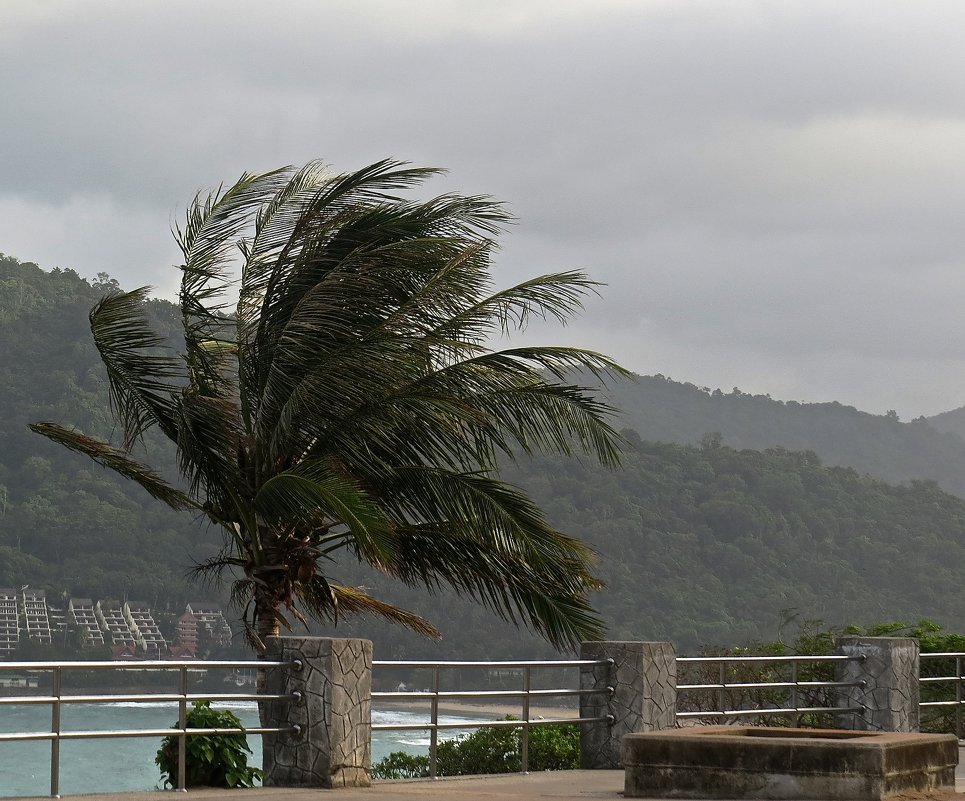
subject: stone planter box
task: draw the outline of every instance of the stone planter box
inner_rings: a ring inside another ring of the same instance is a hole
[[[807,729],[725,726],[709,726],[627,735],[622,739],[626,797],[709,799],[788,799],[828,801],[874,801],[898,794],[953,791],[959,744],[954,734],[886,733],[830,729]]]

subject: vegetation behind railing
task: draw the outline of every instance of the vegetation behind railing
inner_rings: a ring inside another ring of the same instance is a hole
[[[721,690],[678,690],[677,710],[698,724],[742,723],[746,725],[826,727],[835,725],[834,713],[772,714],[720,717],[721,710],[741,710],[799,708],[832,708],[836,702],[836,687],[826,685],[835,682],[835,665],[831,660],[795,662],[678,662],[678,685],[737,684],[793,684],[797,686],[744,687]],[[965,636],[945,631],[932,621],[923,620],[914,625],[892,622],[863,627],[824,628],[817,622],[805,622],[792,642],[754,643],[733,648],[704,648],[699,656],[729,659],[739,657],[834,656],[836,638],[843,636],[875,636],[908,637],[918,639],[921,653],[921,731],[950,732],[962,737],[964,716],[957,702],[965,699],[961,681],[955,681],[965,658],[938,654],[965,653]],[[697,712],[708,712],[706,717],[692,716]],[[806,686],[810,683],[820,683],[826,686]],[[943,676],[944,681],[928,681]]]

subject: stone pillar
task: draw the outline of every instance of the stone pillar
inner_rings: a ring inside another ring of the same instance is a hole
[[[371,690],[372,642],[360,639],[293,637],[273,637],[266,640],[266,659],[281,661],[300,660],[301,668],[269,668],[266,672],[266,694],[301,694],[301,699],[264,701],[263,718],[267,727],[300,726],[299,733],[263,734],[264,786],[333,788],[370,785],[371,753]]]
[[[613,660],[610,664],[581,668],[581,690],[614,688],[612,693],[580,696],[580,717],[597,717],[612,715],[612,722],[581,724],[581,769],[610,769],[622,767],[622,739],[625,734],[674,728],[676,712],[676,656],[673,644],[662,642],[584,642],[581,646],[581,660]]]
[[[864,637],[844,637],[837,640],[837,654],[861,658],[837,663],[836,680],[843,682],[863,682],[863,686],[838,688],[837,707],[860,707],[863,711],[856,713],[842,713],[837,716],[838,728],[868,731],[913,732],[919,730],[919,641],[911,638]]]

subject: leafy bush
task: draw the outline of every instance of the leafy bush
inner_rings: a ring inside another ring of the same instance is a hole
[[[400,779],[429,777],[429,755],[415,755],[405,752],[397,751],[391,753],[373,766],[372,771],[372,777],[379,779]]]
[[[437,773],[442,776],[471,775],[517,772],[521,771],[521,727],[500,727],[480,729],[461,738],[440,742],[437,751]],[[529,770],[535,771],[575,769],[579,767],[579,728],[575,723],[531,727],[529,735]],[[380,779],[393,779],[425,777],[429,775],[429,757],[424,755],[412,755],[402,752],[393,752],[373,766],[372,777]],[[505,720],[516,720],[511,715]]]
[[[229,788],[252,787],[255,779],[262,780],[262,770],[247,765],[248,756],[252,753],[244,733],[220,735],[189,735],[186,740],[186,787],[208,786]],[[209,701],[196,701],[187,713],[186,718],[188,728],[222,729],[243,728],[241,721],[231,711],[211,709]],[[178,736],[171,735],[164,738],[155,759],[156,764],[160,767],[164,784],[175,788],[178,783]],[[178,728],[177,722],[172,728]]]

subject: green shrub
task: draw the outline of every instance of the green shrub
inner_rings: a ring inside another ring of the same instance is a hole
[[[186,770],[186,787],[208,786],[229,788],[252,787],[255,779],[262,780],[262,770],[247,765],[248,755],[252,753],[244,733],[221,735],[193,735],[186,738],[185,766]],[[209,701],[196,701],[186,714],[187,728],[224,729],[243,728],[240,719],[230,711],[211,709]],[[178,736],[171,735],[164,738],[155,760],[161,771],[163,783],[175,788],[178,783]],[[177,722],[172,728],[178,728]]]
[[[437,751],[437,773],[442,776],[471,775],[517,772],[521,771],[521,727],[500,727],[480,729],[460,738],[439,743]],[[575,724],[554,724],[546,726],[532,726],[529,735],[529,770],[534,771],[575,769],[579,767],[579,727]],[[402,752],[393,752],[373,766],[372,777],[379,779],[392,779],[424,777],[429,775],[429,758],[425,755],[412,755]],[[516,720],[511,715],[505,720]]]
[[[391,753],[373,766],[372,771],[372,777],[379,779],[400,779],[429,777],[429,755],[415,755],[399,751]]]

